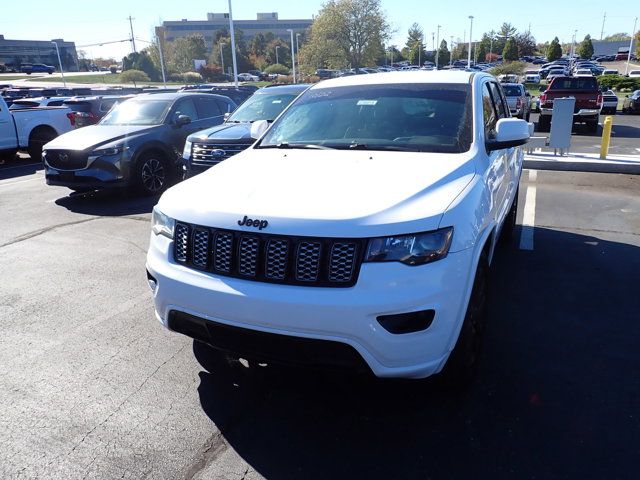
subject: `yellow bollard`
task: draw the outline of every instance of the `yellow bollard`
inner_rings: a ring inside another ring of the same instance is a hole
[[[610,141],[613,119],[611,116],[606,116],[603,125],[602,141],[601,146],[600,155],[600,159],[606,159],[608,152]]]

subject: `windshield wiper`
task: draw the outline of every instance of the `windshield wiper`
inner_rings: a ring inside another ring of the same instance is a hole
[[[322,145],[297,143],[282,142],[274,145],[261,145],[255,148],[265,148],[292,149],[332,149],[331,147],[327,147]]]
[[[377,145],[375,144],[371,145],[363,143],[350,143],[352,144],[332,145],[332,148],[339,149],[360,150],[383,151],[407,151],[418,152],[423,151],[418,148],[414,148],[397,145]]]

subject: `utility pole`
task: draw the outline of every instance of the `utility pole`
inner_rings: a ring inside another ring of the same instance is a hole
[[[293,83],[297,83],[296,78],[295,52],[294,35],[293,29],[288,29],[286,30],[290,32],[291,48],[291,55],[292,53],[291,59],[292,63]]]
[[[602,42],[603,38],[604,30],[606,18],[606,12],[604,12],[602,26],[600,39]]]
[[[135,53],[137,53],[135,44],[134,31],[133,33],[132,20],[135,19],[130,16],[132,15],[129,15],[128,19],[130,23],[131,39],[132,46],[134,54]]]
[[[225,45],[224,42],[220,42],[219,45],[220,49],[221,65],[222,72],[224,75],[225,71],[224,66],[223,47]]]

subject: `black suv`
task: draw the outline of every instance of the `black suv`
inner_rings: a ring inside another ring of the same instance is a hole
[[[115,105],[132,97],[130,96],[116,96],[101,96],[79,97],[69,99],[62,104],[72,111],[70,118],[72,124],[75,128],[79,128],[98,123],[111,109]]]
[[[195,175],[249,147],[255,140],[251,135],[251,123],[260,120],[273,121],[294,99],[310,86],[305,84],[297,84],[266,87],[258,90],[244,103],[221,125],[195,133],[187,138],[183,155],[185,178]]]
[[[63,134],[44,146],[43,157],[47,184],[66,186],[78,192],[113,187],[135,187],[143,194],[158,194],[180,176],[180,153],[183,149],[186,137],[193,132],[222,123],[226,113],[235,110],[235,104],[227,97],[208,94],[198,94],[186,93],[142,94],[118,104],[97,124]]]

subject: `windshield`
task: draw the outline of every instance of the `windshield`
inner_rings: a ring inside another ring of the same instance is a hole
[[[299,145],[337,148],[460,153],[468,150],[472,139],[470,95],[470,87],[466,84],[397,84],[393,85],[365,85],[312,89],[302,94],[274,124],[257,148],[282,147]]]
[[[505,93],[506,96],[520,96],[523,94],[519,86],[504,86],[503,84],[503,89]]]
[[[597,83],[596,79],[592,77],[588,78],[583,78],[567,77],[565,78],[560,78],[553,81],[549,87],[549,90],[587,90],[585,91],[597,90]]]
[[[118,105],[100,121],[100,125],[156,125],[161,124],[172,103],[172,100],[128,100]]]
[[[296,97],[297,93],[281,94],[256,94],[252,96],[233,113],[228,120],[228,122],[251,122],[261,120],[273,121]]]

